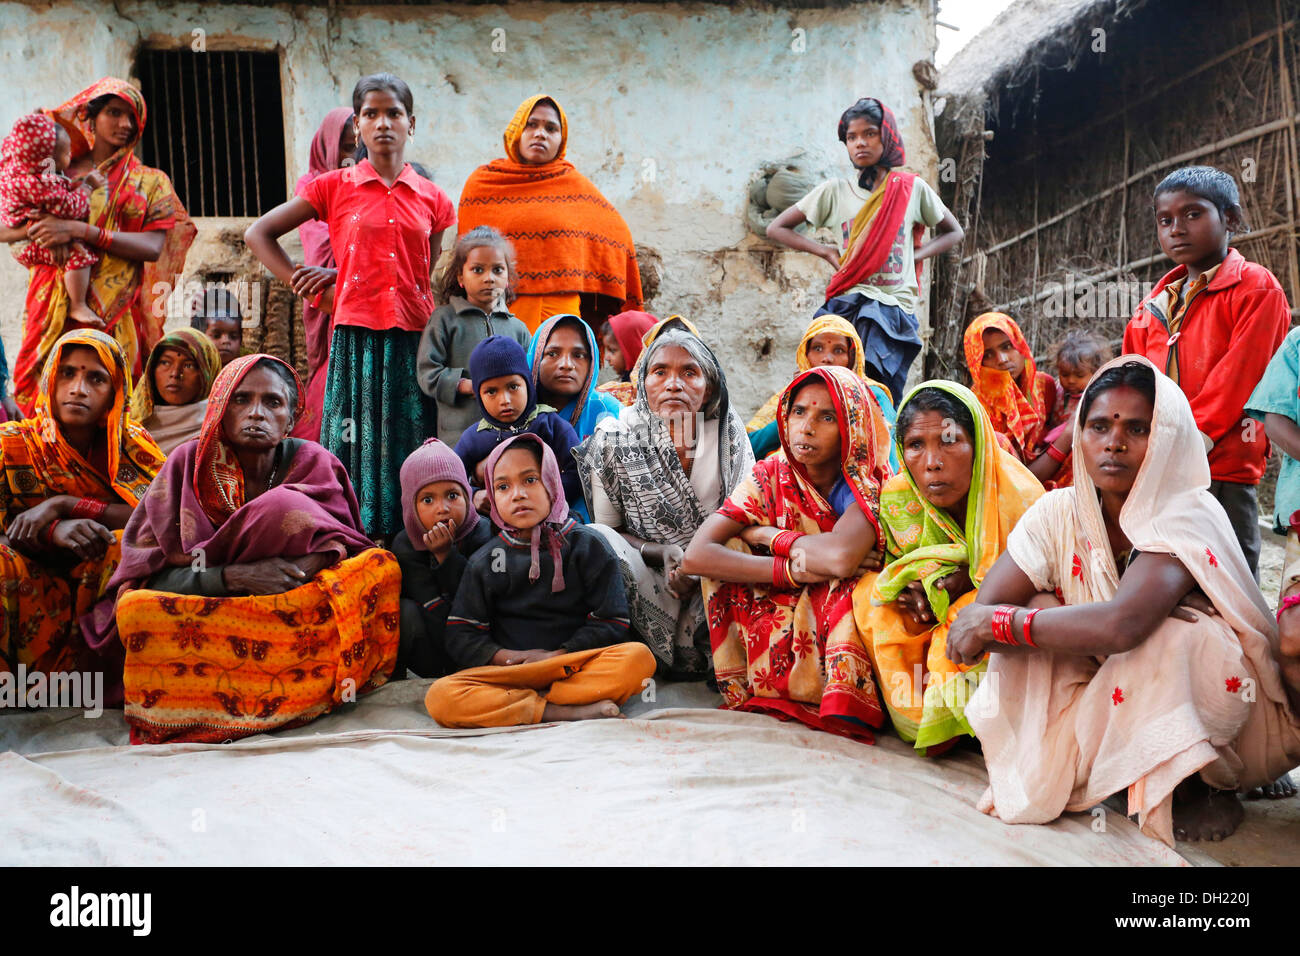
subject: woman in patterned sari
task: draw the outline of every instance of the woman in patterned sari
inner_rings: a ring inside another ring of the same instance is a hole
[[[139,376],[142,361],[162,335],[164,314],[156,288],[169,291],[183,269],[186,254],[196,231],[165,173],[142,164],[133,154],[146,122],[146,105],[139,91],[124,81],[106,77],[47,114],[68,131],[72,144],[73,163],[67,174],[82,175],[93,166],[107,177],[107,187],[92,192],[89,222],[45,218],[26,230],[0,230],[0,241],[12,242],[28,237],[45,246],[58,246],[76,238],[99,250],[102,258],[93,266],[87,303],[103,321],[103,328],[121,345],[131,377]],[[55,341],[71,326],[67,317],[68,301],[59,267],[37,266],[30,269],[23,340],[15,365],[15,399],[25,414],[33,409],[39,378]]]
[[[799,374],[782,395],[776,414],[783,454],[761,461],[696,534],[685,554],[684,571],[702,575],[716,678],[726,707],[796,719],[812,727],[873,742],[870,729],[884,722],[866,647],[853,615],[854,591],[870,584],[880,566],[878,512],[881,485],[888,477],[889,431],[879,407],[863,379],[844,367],[821,366]]]
[[[0,424],[0,528],[0,671],[56,673],[103,671],[109,691],[106,703],[120,700],[121,653],[96,654],[84,641],[80,619],[104,593],[105,585],[118,562],[121,530],[163,462],[163,455],[144,429],[130,419],[127,404],[128,375],[121,346],[104,332],[81,330],[65,334],[52,348],[31,418]]]
[[[95,643],[120,642],[125,648],[125,708],[133,742],[221,741],[307,722],[389,679],[398,649],[400,571],[392,554],[375,548],[362,530],[356,499],[341,463],[316,442],[285,438],[302,406],[301,385],[291,367],[260,353],[235,359],[216,379],[199,440],[183,445],[169,458],[124,533],[121,563],[94,615]]]
[[[854,607],[859,629],[870,637],[872,657],[894,728],[902,739],[930,757],[946,751],[961,735],[973,733],[964,715],[965,703],[986,667],[986,660],[959,667],[944,656],[948,627],[959,609],[971,603],[985,574],[1005,548],[1008,532],[1044,490],[1031,473],[995,442],[992,425],[979,400],[970,390],[951,382],[935,380],[915,386],[901,404],[894,438],[904,469],[888,481],[881,493],[880,516],[887,562],[869,595],[862,591]]]
[[[673,315],[649,330],[633,379],[637,389],[637,403],[599,421],[594,432],[574,452],[594,530],[601,533],[618,558],[625,582],[632,626],[656,656],[661,672],[682,679],[704,679],[710,672],[708,633],[698,579],[681,568],[684,550],[699,527],[752,468],[754,459],[740,418],[731,407],[725,375],[712,351],[703,343],[692,323]]]

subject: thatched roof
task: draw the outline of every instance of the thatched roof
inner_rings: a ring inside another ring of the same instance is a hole
[[[1080,58],[1092,54],[1093,29],[1099,27],[1109,31],[1117,22],[1127,18],[1150,0],[1017,0],[976,36],[941,71],[936,97],[946,98],[943,121],[964,126],[973,123],[976,117],[995,119],[1001,96],[1015,97],[1038,68],[1073,70]]]

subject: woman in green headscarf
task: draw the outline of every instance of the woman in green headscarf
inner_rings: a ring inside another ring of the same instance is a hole
[[[214,344],[205,333],[192,328],[181,328],[165,335],[149,354],[144,371],[137,383],[131,398],[131,414],[149,433],[165,454],[170,454],[175,448],[199,435],[214,380],[221,369],[221,359]]]
[[[894,439],[903,469],[883,485],[879,515],[887,559],[867,602],[859,595],[854,609],[861,633],[872,635],[870,650],[889,714],[899,735],[923,753],[940,754],[962,734],[973,735],[962,711],[986,666],[986,660],[969,667],[952,664],[944,654],[948,627],[958,610],[971,602],[986,572],[1005,548],[1007,535],[1026,509],[1043,494],[1043,487],[1027,468],[997,445],[992,425],[978,398],[969,389],[951,382],[935,380],[919,384],[906,396],[899,409]]]

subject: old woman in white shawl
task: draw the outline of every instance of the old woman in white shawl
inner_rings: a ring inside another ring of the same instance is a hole
[[[715,356],[688,321],[674,315],[649,330],[633,376],[637,399],[616,418],[604,419],[575,452],[594,528],[602,533],[622,565],[633,627],[654,653],[662,674],[678,678],[702,678],[710,672],[709,640],[698,579],[680,571],[684,550],[697,529],[753,467],[754,460],[742,421],[730,405],[725,376]]]
[[[1279,671],[1277,629],[1221,506],[1207,491],[1210,478],[1205,451],[1185,395],[1145,359],[1127,355],[1104,366],[1085,390],[1074,425],[1075,485],[1046,494],[1026,513],[1008,538],[1007,549],[981,585],[976,603],[963,610],[950,629],[947,650],[954,662],[973,663],[986,650],[994,651],[985,681],[967,706],[967,715],[983,747],[990,783],[980,807],[1009,823],[1043,823],[1127,791],[1128,808],[1146,834],[1162,839],[1220,839],[1231,833],[1243,815],[1237,792],[1267,783],[1300,762],[1300,732]]]

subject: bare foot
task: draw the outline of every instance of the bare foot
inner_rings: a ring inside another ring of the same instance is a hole
[[[85,304],[80,305],[69,305],[68,312],[68,318],[83,326],[99,329],[105,329],[105,322]]]
[[[542,718],[542,722],[561,721],[572,721],[603,718],[613,718],[621,716],[619,705],[612,700],[606,699],[591,704],[583,705],[562,705],[547,703]]]
[[[1192,841],[1219,841],[1231,835],[1244,818],[1244,810],[1235,791],[1213,790],[1196,775],[1183,781],[1175,791],[1173,799],[1173,830],[1176,839]]]
[[[1260,799],[1264,798],[1272,800],[1294,797],[1297,793],[1297,789],[1289,774],[1284,774],[1272,783],[1255,788],[1247,793],[1247,799]]]

